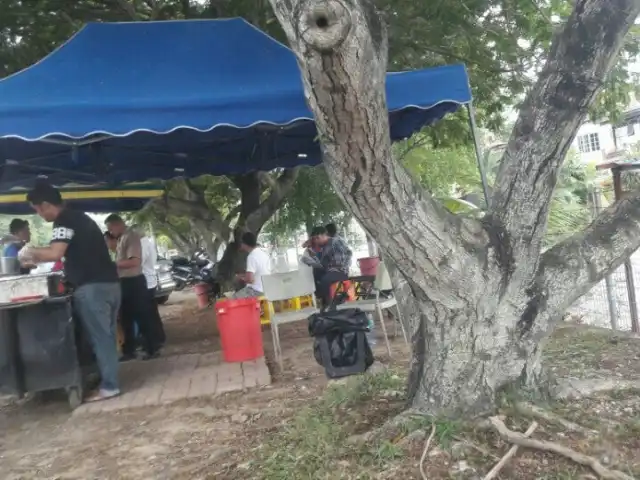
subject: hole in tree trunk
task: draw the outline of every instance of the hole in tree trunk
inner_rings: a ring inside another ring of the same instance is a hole
[[[323,15],[320,15],[315,18],[315,23],[317,27],[321,29],[325,29],[329,26],[329,22],[327,17]]]

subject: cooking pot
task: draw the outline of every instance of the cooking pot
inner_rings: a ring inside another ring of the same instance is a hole
[[[0,273],[4,275],[12,275],[19,274],[20,270],[20,265],[19,260],[15,257],[0,257]]]

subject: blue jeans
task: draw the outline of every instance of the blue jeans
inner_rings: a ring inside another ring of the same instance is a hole
[[[94,283],[83,285],[75,290],[73,294],[74,308],[82,323],[83,329],[87,334],[94,351],[98,364],[101,376],[101,389],[112,390],[119,390],[118,373],[118,356],[116,334],[116,323],[121,300],[121,288],[119,283]]]

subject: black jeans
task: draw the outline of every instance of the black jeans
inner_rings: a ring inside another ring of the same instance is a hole
[[[166,336],[163,325],[162,320],[159,313],[158,306],[155,296],[156,288],[148,288],[149,316],[150,316],[153,329],[155,332],[155,337],[159,345],[164,344],[166,340]]]
[[[314,277],[316,280],[316,293],[321,300],[324,306],[328,306],[330,303],[331,286],[335,283],[343,280],[347,280],[348,276],[344,272],[331,270],[331,271],[320,270],[316,275],[316,270],[314,270]]]
[[[153,320],[149,305],[149,294],[144,276],[140,275],[135,277],[126,277],[120,279],[122,292],[121,315],[121,322],[124,335],[124,343],[122,347],[122,351],[123,355],[135,355],[136,345],[134,322],[137,322],[140,334],[143,342],[142,347],[146,353],[151,355],[157,352],[159,342],[153,324]]]

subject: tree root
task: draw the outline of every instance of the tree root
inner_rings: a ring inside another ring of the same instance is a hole
[[[492,480],[498,475],[501,470],[518,451],[518,445],[513,445],[507,452],[489,472],[485,476],[482,480]],[[524,434],[525,438],[531,436],[538,426],[538,423],[534,421],[527,430]]]
[[[625,390],[640,389],[640,380],[597,379],[591,379],[589,380],[567,380],[561,384],[557,385],[554,393],[554,397],[561,400],[572,399],[578,399],[591,396],[597,393]]]
[[[436,431],[436,424],[432,423],[431,431],[429,436],[426,441],[420,461],[419,466],[420,472],[423,480],[429,480],[424,469],[424,463],[432,441],[435,435]]]
[[[503,421],[499,418],[494,416],[489,418],[490,423],[504,441],[526,448],[540,450],[557,454],[569,459],[581,465],[589,467],[601,478],[608,480],[634,480],[634,478],[618,470],[611,470],[605,467],[596,459],[553,442],[536,440],[528,438],[519,432],[515,432],[507,428]]]
[[[575,423],[567,420],[551,412],[545,410],[535,405],[524,402],[517,402],[515,406],[516,411],[521,414],[532,418],[561,426],[569,431],[579,433],[585,436],[593,435],[598,433],[597,431],[591,430]]]
[[[409,409],[389,419],[382,425],[359,435],[353,435],[347,439],[347,443],[354,445],[357,444],[368,444],[374,441],[390,441],[397,438],[405,433],[405,427],[412,418],[421,417],[425,416],[413,409]]]

